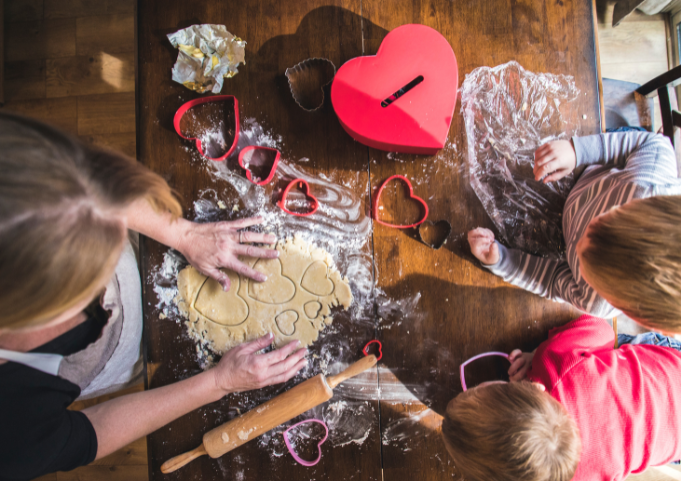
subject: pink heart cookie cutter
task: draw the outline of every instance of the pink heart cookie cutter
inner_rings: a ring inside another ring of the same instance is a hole
[[[246,176],[248,180],[257,185],[262,186],[270,182],[273,178],[275,174],[281,154],[277,149],[259,146],[248,146],[241,150],[239,154],[238,161],[239,165],[246,171]],[[270,172],[266,178],[257,182],[253,180],[252,174],[251,170],[245,167],[245,159],[247,155],[255,155],[257,151],[274,153],[274,160]]]
[[[328,427],[325,422],[317,419],[308,419],[295,424],[286,429],[283,433],[284,440],[287,447],[294,460],[304,466],[310,467],[316,465],[321,459],[322,454],[321,447],[328,437],[329,432]],[[322,425],[325,430],[325,434],[321,441],[317,443],[318,455],[316,459],[312,461],[308,461],[303,459],[295,453],[295,451],[289,439],[288,434],[291,430],[299,426],[308,423],[316,423]]]
[[[222,161],[231,155],[237,145],[240,130],[239,119],[238,101],[235,96],[227,95],[220,95],[194,99],[187,102],[180,107],[175,114],[173,124],[178,135],[184,139],[189,140],[194,140],[199,153],[205,158],[215,161]],[[230,147],[227,152],[219,157],[215,158],[207,156],[202,145],[201,139],[194,137],[188,137],[183,134],[180,126],[181,120],[185,113],[195,106],[212,102],[223,102],[227,100],[233,100],[234,104],[235,126],[235,130],[234,139]]]
[[[427,203],[421,198],[415,195],[414,194],[413,187],[409,179],[401,175],[393,175],[385,180],[380,186],[375,197],[373,205],[373,219],[380,224],[393,228],[404,229],[415,227],[423,223],[427,219],[429,211]],[[402,181],[408,188],[409,194],[409,198],[421,204],[423,211],[423,217],[418,222],[408,225],[398,225],[389,223],[381,220],[379,216],[379,210],[380,198],[384,189],[391,181],[396,179]]]
[[[283,192],[282,196],[278,204],[280,208],[289,214],[303,217],[311,215],[317,211],[319,204],[318,200],[310,192],[310,186],[304,179],[298,178],[290,182]],[[312,200],[312,207],[310,211],[302,213],[289,210],[286,206],[287,197],[292,188],[296,186],[297,184],[302,191],[304,186],[304,192],[306,196]]]

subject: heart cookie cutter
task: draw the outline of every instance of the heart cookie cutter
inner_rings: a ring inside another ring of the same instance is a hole
[[[412,184],[405,176],[399,175],[393,175],[385,180],[380,186],[374,199],[373,208],[373,219],[380,224],[393,228],[404,229],[415,227],[423,223],[427,219],[429,211],[427,203],[421,198],[415,195],[414,194]],[[422,205],[424,212],[423,218],[414,224],[406,225],[397,225],[382,221],[379,216],[379,207],[381,195],[386,185],[395,179],[400,180],[407,185],[409,192],[409,198],[418,202]]]
[[[262,186],[270,182],[273,178],[276,171],[281,154],[277,149],[259,146],[248,146],[241,150],[238,157],[238,163],[246,172],[246,176],[248,180],[257,185]],[[274,160],[270,172],[266,178],[257,182],[253,180],[252,173],[250,169],[245,166],[245,160],[250,153],[250,158],[258,152],[265,152],[274,153]]]
[[[238,100],[233,95],[218,95],[194,99],[187,102],[180,107],[175,114],[173,122],[175,130],[179,136],[186,140],[194,140],[199,153],[205,158],[215,161],[223,161],[233,152],[237,145],[240,129],[239,119]],[[180,126],[182,117],[192,108],[198,105],[214,102],[223,102],[228,100],[233,100],[234,105],[235,127],[234,139],[230,147],[227,152],[217,158],[209,157],[204,151],[201,139],[194,137],[188,137],[183,134]]]
[[[336,72],[336,67],[330,60],[323,58],[311,58],[302,61],[293,67],[287,68],[285,72],[293,98],[300,107],[308,112],[315,112],[323,106],[325,98],[324,88],[332,82]]]
[[[368,351],[369,346],[372,344],[378,344],[378,352],[377,361],[379,361],[382,357],[383,353],[382,352],[382,344],[380,341],[376,340],[370,340],[364,347],[362,353],[366,356],[371,355]]]
[[[427,221],[419,225],[417,232],[420,240],[424,244],[435,250],[437,250],[441,248],[447,240],[452,231],[451,224],[445,220],[441,220],[436,222]],[[426,233],[429,228],[434,230],[435,235],[439,234],[440,238],[428,239]]]
[[[304,466],[310,467],[316,465],[321,459],[322,454],[321,447],[328,437],[329,432],[328,427],[325,422],[317,419],[308,419],[295,424],[286,429],[283,433],[284,440],[287,448],[295,461]],[[296,454],[294,449],[289,439],[288,432],[299,426],[308,423],[316,423],[322,425],[325,430],[325,434],[321,441],[317,444],[318,452],[318,457],[312,461],[306,461]]]
[[[317,199],[310,192],[310,188],[308,182],[303,179],[299,178],[290,182],[285,189],[279,202],[278,203],[279,207],[287,213],[292,215],[304,217],[311,215],[317,211],[319,203]],[[305,195],[312,200],[313,208],[308,212],[303,213],[297,212],[293,212],[286,208],[286,203],[288,195],[291,189],[296,186],[297,184],[301,189],[305,186]]]
[[[509,355],[502,352],[498,352],[492,351],[490,352],[482,353],[472,357],[460,365],[460,378],[463,391],[467,391],[467,386],[465,380],[465,374],[464,370],[465,366],[474,361],[481,358],[492,356],[498,356],[506,358],[508,361]]]

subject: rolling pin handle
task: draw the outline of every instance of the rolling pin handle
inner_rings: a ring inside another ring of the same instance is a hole
[[[342,382],[357,375],[377,364],[377,359],[375,355],[369,355],[352,364],[346,369],[337,375],[328,377],[327,380],[328,385],[332,389]]]
[[[184,466],[193,460],[203,455],[208,454],[203,444],[193,450],[174,457],[168,460],[162,464],[161,468],[161,472],[165,474],[171,473]]]

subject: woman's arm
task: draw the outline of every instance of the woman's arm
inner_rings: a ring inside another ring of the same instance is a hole
[[[243,219],[229,222],[219,222],[200,224],[182,218],[174,219],[169,213],[157,213],[145,199],[140,199],[129,206],[126,212],[128,227],[161,243],[180,251],[194,267],[202,273],[215,279],[228,291],[230,284],[229,277],[219,269],[226,268],[260,282],[265,281],[266,277],[240,261],[237,256],[264,258],[278,258],[278,251],[241,244],[252,243],[273,244],[276,240],[276,236],[240,230],[250,226],[259,224],[263,221],[261,217]]]
[[[152,432],[183,415],[204,405],[218,400],[228,393],[251,390],[287,381],[306,365],[307,361],[304,357],[308,349],[297,349],[299,342],[294,341],[281,348],[265,354],[256,354],[262,349],[270,345],[274,337],[270,334],[259,339],[236,347],[225,354],[216,367],[185,380],[159,388],[114,399],[83,410],[95,429],[98,446],[96,459],[99,459]]]

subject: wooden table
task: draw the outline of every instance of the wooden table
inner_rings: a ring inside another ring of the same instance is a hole
[[[171,81],[170,70],[177,55],[165,35],[193,24],[206,23],[224,24],[229,31],[247,40],[247,63],[236,77],[226,81],[222,93],[238,96],[242,117],[253,117],[285,138],[285,159],[310,158],[305,168],[353,183],[357,196],[368,203],[378,183],[392,174],[403,174],[415,181],[427,181],[431,220],[448,219],[454,228],[451,240],[439,251],[424,246],[409,232],[374,225],[373,244],[366,247],[372,252],[378,285],[394,298],[406,298],[420,292],[420,321],[362,335],[352,341],[351,354],[358,355],[366,338],[377,337],[385,345],[380,382],[429,385],[428,407],[441,414],[448,400],[460,391],[458,365],[468,357],[489,350],[533,349],[544,339],[549,329],[575,317],[577,311],[509,286],[480,267],[471,256],[463,234],[473,226],[493,227],[467,180],[458,169],[440,169],[438,175],[429,179],[431,157],[399,155],[408,162],[396,162],[385,153],[354,143],[341,128],[328,102],[318,113],[308,114],[293,103],[283,74],[285,69],[309,57],[325,57],[339,66],[355,56],[375,54],[384,36],[393,28],[410,22],[434,27],[448,39],[458,59],[460,85],[467,73],[480,66],[495,66],[514,59],[530,71],[572,74],[580,91],[579,109],[588,119],[568,118],[569,123],[581,123],[582,134],[598,133],[600,119],[597,66],[591,0],[444,0],[420,1],[328,0],[205,2],[139,0],[137,17],[138,53],[138,158],[151,169],[162,174],[182,197],[185,210],[190,208],[202,188],[212,187],[229,194],[229,185],[215,184],[204,170],[191,166],[183,143],[172,129],[172,115],[182,103],[198,95]],[[408,441],[409,449],[381,442],[381,433],[392,421],[426,409],[423,404],[370,401],[376,423],[364,443],[325,450],[321,463],[312,469],[296,465],[288,455],[275,459],[253,442],[217,460],[202,457],[174,474],[163,476],[158,468],[164,460],[199,445],[204,432],[225,421],[243,397],[234,396],[186,415],[148,437],[150,479],[327,480],[450,480],[455,471],[440,440],[436,415],[429,414],[420,421],[423,428]],[[161,263],[165,247],[146,239],[142,240],[147,374],[149,388],[161,386],[199,372],[192,343],[183,334],[183,325],[159,319],[149,273]],[[466,142],[459,102],[448,139],[459,147],[456,162],[463,162]],[[340,325],[349,321],[342,313],[333,321]]]

